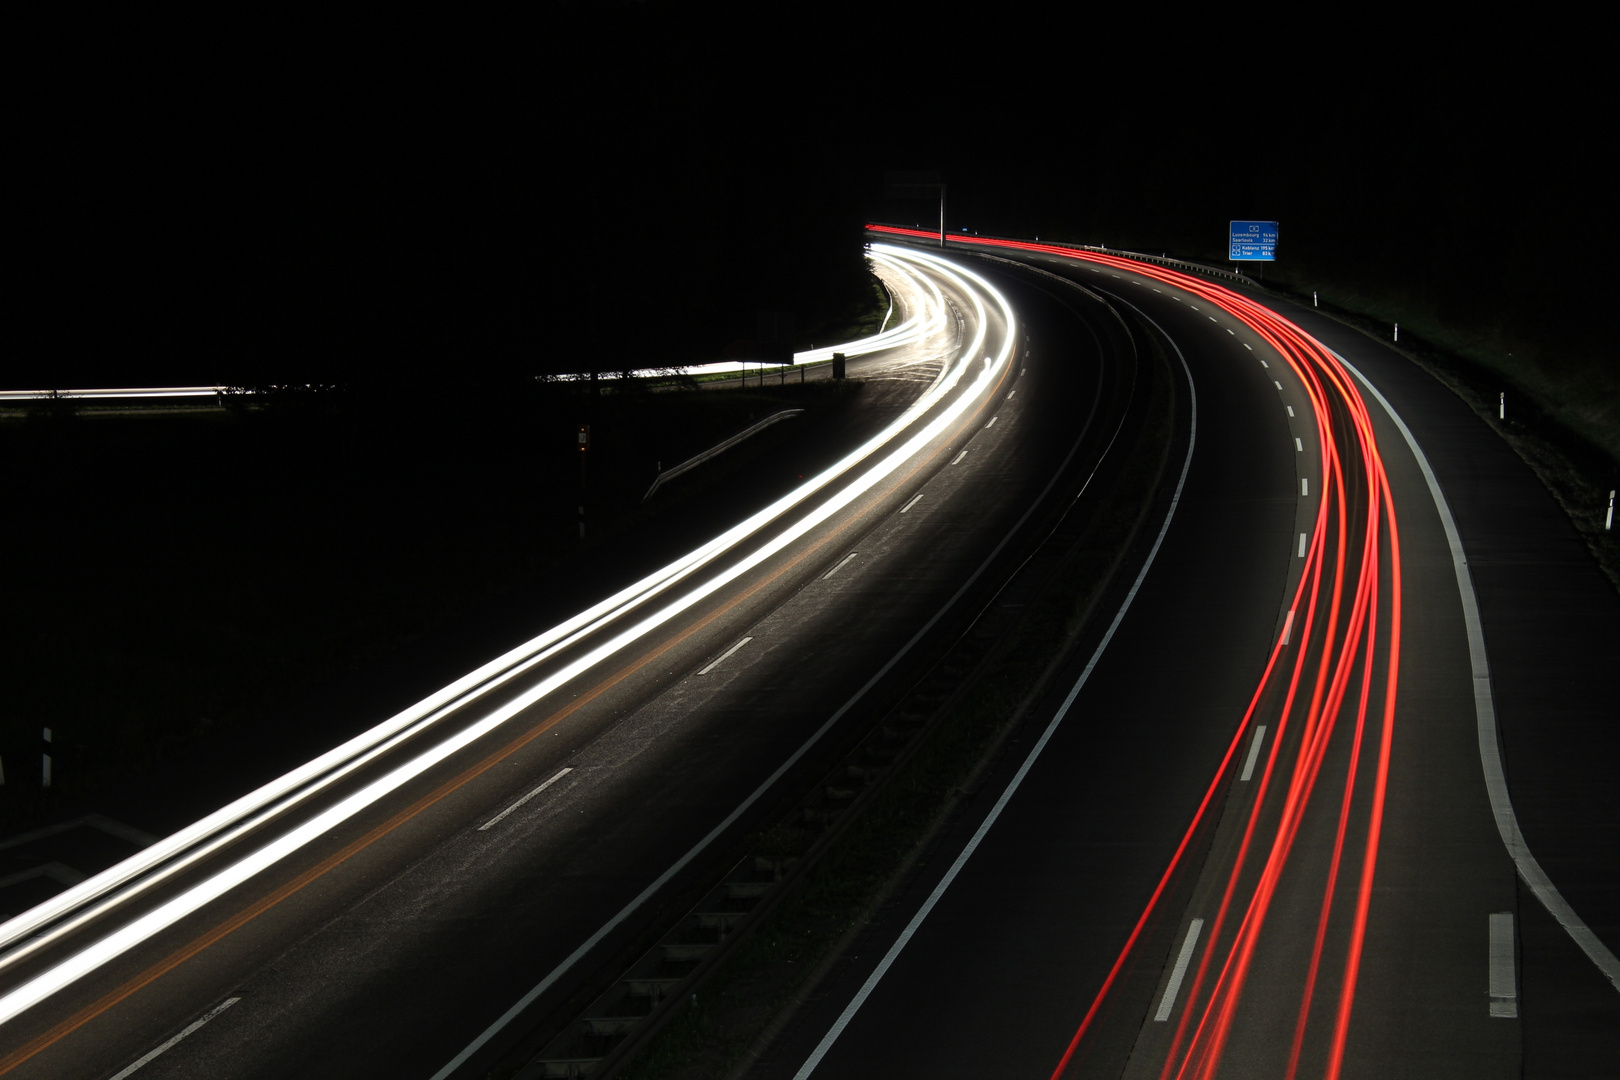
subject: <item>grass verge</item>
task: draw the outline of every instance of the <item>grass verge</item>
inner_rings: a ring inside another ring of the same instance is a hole
[[[1393,341],[1390,326],[1366,314],[1330,304],[1316,309],[1396,351],[1450,389],[1522,458],[1557,501],[1614,587],[1620,592],[1620,530],[1604,528],[1611,494],[1620,484],[1620,378],[1589,372],[1562,378],[1546,372],[1544,364],[1513,369],[1511,352],[1500,358],[1451,335],[1431,339],[1403,325],[1400,342]],[[1596,394],[1604,403],[1599,407],[1568,399]],[[1294,302],[1308,306],[1310,297],[1288,296]]]

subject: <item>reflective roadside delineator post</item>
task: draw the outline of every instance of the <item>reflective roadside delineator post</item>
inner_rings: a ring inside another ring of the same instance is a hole
[[[578,522],[579,540],[583,542],[586,535],[586,505],[587,479],[587,457],[590,446],[590,424],[577,424],[577,444],[580,455],[581,471],[581,482],[578,509]]]

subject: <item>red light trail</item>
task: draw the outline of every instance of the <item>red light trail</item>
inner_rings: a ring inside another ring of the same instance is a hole
[[[1399,535],[1388,479],[1365,402],[1342,362],[1292,323],[1240,294],[1192,275],[1118,256],[1042,243],[962,236],[955,243],[1044,254],[1130,272],[1192,294],[1241,322],[1286,361],[1304,389],[1319,433],[1321,477],[1313,529],[1290,608],[1301,616],[1298,633],[1275,643],[1254,694],[1181,842],[1054,1070],[1053,1080],[1064,1075],[1196,840],[1205,832],[1223,790],[1242,827],[1230,854],[1212,849],[1204,879],[1219,883],[1218,902],[1162,1061],[1154,1057],[1159,1080],[1209,1080],[1218,1075],[1230,1041],[1241,1028],[1239,1009],[1252,974],[1261,969],[1269,986],[1298,983],[1298,1003],[1285,1063],[1289,1080],[1306,1068],[1335,1080],[1342,1069],[1371,902],[1390,760],[1401,640],[1401,571]],[[1319,890],[1309,959],[1300,965],[1256,963],[1266,926],[1285,876],[1293,887]],[[1251,799],[1230,785],[1239,749],[1261,718],[1274,734]],[[1332,838],[1325,868],[1310,859],[1289,861],[1308,815],[1331,814]],[[929,240],[936,233],[870,225],[870,231]],[[1339,782],[1319,784],[1330,759],[1343,759]],[[1343,940],[1343,967],[1331,965],[1330,943]],[[1364,752],[1373,757],[1369,784]]]

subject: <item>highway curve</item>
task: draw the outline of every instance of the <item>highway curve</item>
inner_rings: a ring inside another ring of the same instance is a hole
[[[1155,545],[1143,544],[1136,590],[1120,588],[1100,625],[923,866],[754,1070],[759,1077],[890,1075],[1168,1077],[1273,1076],[1477,1077],[1589,1073],[1614,1064],[1620,1007],[1599,936],[1548,932],[1550,901],[1513,837],[1497,737],[1483,736],[1480,624],[1459,584],[1461,557],[1419,455],[1427,427],[1409,442],[1394,416],[1457,419],[1357,334],[1331,333],[1335,354],[1242,292],[1157,266],[1098,252],[989,240],[957,244],[1060,272],[1151,319],[1187,364],[1178,424],[1185,469]],[[1580,852],[1555,851],[1567,889],[1607,929],[1613,842],[1602,825],[1547,805],[1548,739],[1541,737],[1524,790],[1543,837],[1585,837]],[[1603,708],[1591,674],[1560,717],[1563,728],[1592,741]],[[1612,591],[1581,605],[1575,623],[1613,637]],[[1575,766],[1568,774],[1612,811],[1612,787],[1599,767]],[[1486,604],[1483,640],[1514,643],[1525,634]],[[1527,679],[1523,662],[1497,646],[1509,684]],[[1389,406],[1374,385],[1392,382],[1401,391]]]
[[[910,331],[859,363],[866,378],[909,386],[912,409],[851,433],[848,462],[739,524],[715,521],[716,542],[529,642],[318,759],[0,927],[0,1075],[23,1077],[410,1076],[480,1075],[529,1031],[566,1021],[569,1003],[635,949],[876,716],[936,635],[953,630],[1024,554],[1025,534],[1074,497],[1130,406],[1130,330],[1097,298],[1068,302],[1032,342],[994,287],[926,254],[874,251]]]

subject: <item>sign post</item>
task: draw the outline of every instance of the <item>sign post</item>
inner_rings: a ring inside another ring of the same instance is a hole
[[[938,171],[924,171],[894,172],[886,173],[886,187],[889,198],[933,198],[937,192],[939,207],[939,231],[941,248],[946,247],[945,213],[946,187]]]
[[[586,532],[587,457],[590,443],[590,425],[580,423],[577,427],[577,442],[581,465],[581,484],[578,509],[578,520],[579,540],[584,541]]]

